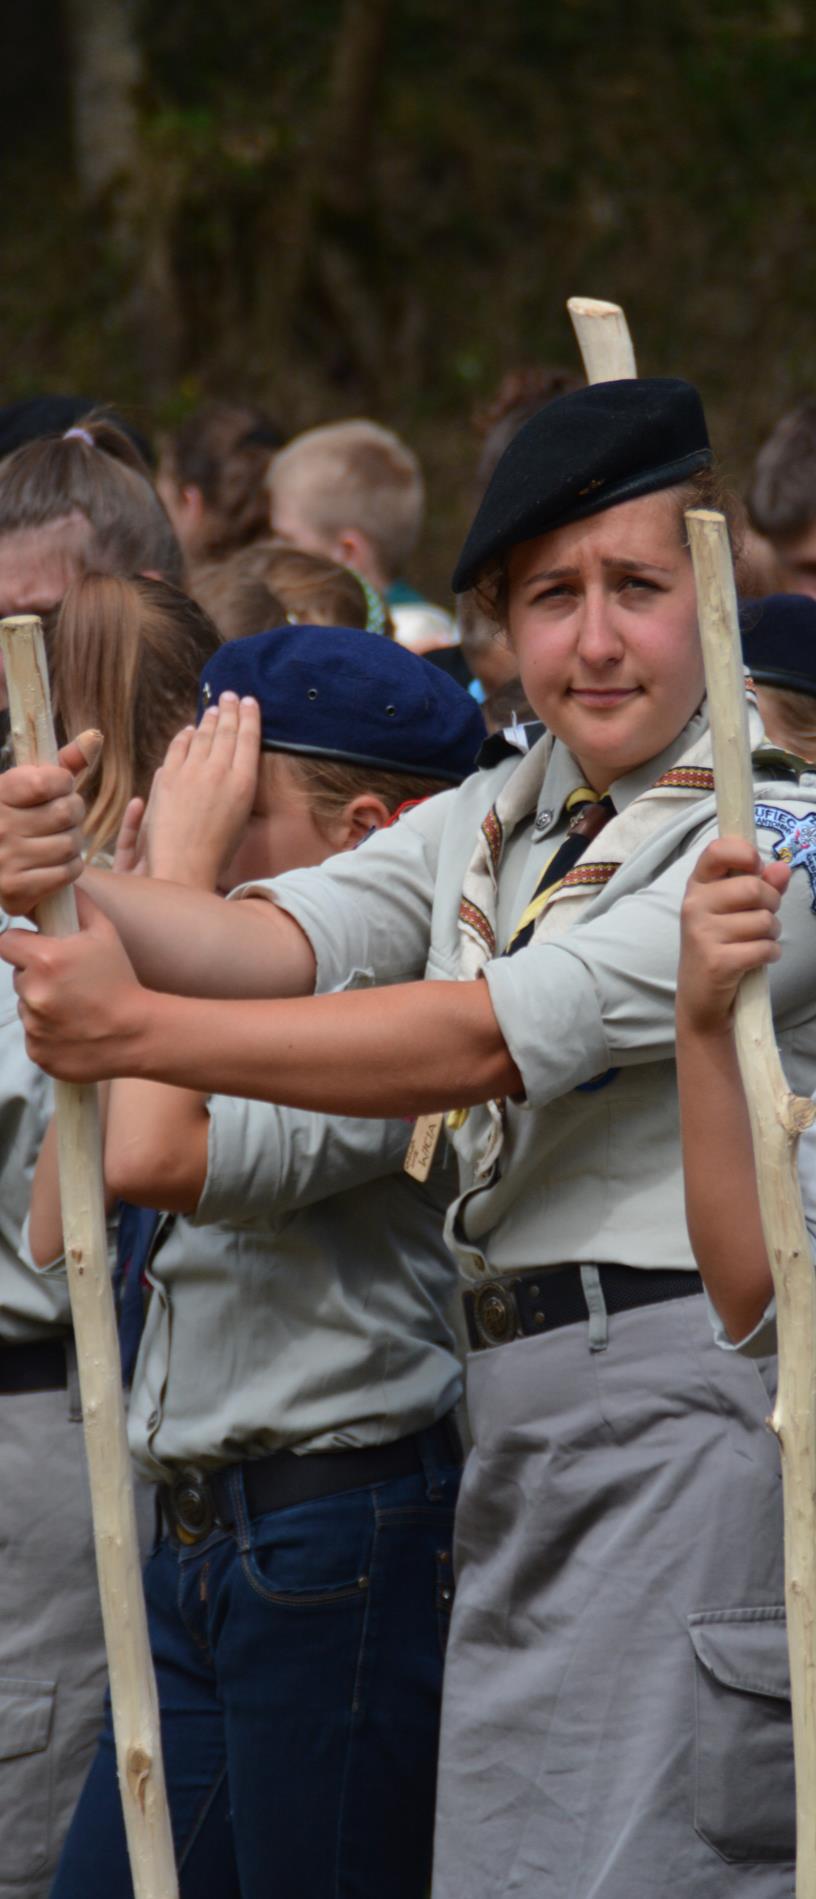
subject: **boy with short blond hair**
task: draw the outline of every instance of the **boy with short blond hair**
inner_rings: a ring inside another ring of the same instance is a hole
[[[423,475],[416,455],[395,433],[368,419],[353,419],[311,429],[298,436],[277,455],[267,475],[273,532],[308,552],[324,555],[356,571],[383,594],[395,621],[397,640],[419,652],[452,642],[453,630],[449,615],[431,605],[401,577],[416,546],[423,522],[425,498]]]

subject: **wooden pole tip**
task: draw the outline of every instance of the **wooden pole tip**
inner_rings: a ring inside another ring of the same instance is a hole
[[[721,511],[701,508],[693,508],[685,511],[685,517],[686,521],[698,522],[703,524],[726,525],[725,517]]]
[[[622,307],[612,302],[578,296],[573,296],[567,299],[567,308],[570,314],[580,317],[602,317],[611,315],[618,316],[623,315]]]
[[[0,619],[0,635],[10,638],[20,635],[28,634],[32,631],[41,627],[41,619],[39,615],[29,614],[8,616]]]

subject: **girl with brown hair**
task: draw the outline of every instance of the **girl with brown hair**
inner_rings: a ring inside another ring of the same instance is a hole
[[[50,1123],[53,1102],[47,1078],[28,1060],[8,966],[0,968],[0,1515],[4,1545],[0,1576],[0,1888],[1,1899],[46,1899],[63,1838],[92,1753],[102,1709],[106,1672],[70,1310],[64,1279],[32,1273],[20,1248],[35,1166],[56,1172]],[[167,582],[88,574],[74,581],[46,629],[58,722],[63,731],[100,726],[106,738],[101,755],[84,776],[89,808],[84,832],[87,851],[98,859],[112,850],[121,819],[133,794],[145,798],[155,766],[179,725],[194,715],[198,674],[220,643],[203,611]],[[84,447],[93,480],[100,453]]]
[[[194,717],[199,673],[220,643],[218,631],[202,607],[168,582],[139,576],[127,579],[91,573],[73,582],[46,630],[53,706],[59,732],[66,735],[94,726],[105,735],[101,753],[81,783],[86,804],[85,843],[91,855],[112,849],[131,798],[147,799],[152,780],[176,731]]]
[[[227,560],[198,570],[195,580],[195,594],[214,619],[224,639],[238,638],[266,631],[279,624],[294,623],[355,627],[394,638],[394,627],[383,598],[376,588],[359,573],[324,556],[310,553],[273,539],[265,539],[235,553]]]
[[[164,448],[158,476],[158,489],[190,565],[226,555],[268,532],[269,508],[264,481],[273,454],[283,443],[282,431],[264,413],[241,404],[210,402],[190,416]]]

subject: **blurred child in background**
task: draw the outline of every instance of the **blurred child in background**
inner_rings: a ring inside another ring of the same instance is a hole
[[[362,418],[331,424],[300,434],[277,455],[267,474],[273,533],[308,552],[322,554],[354,570],[382,594],[394,620],[397,641],[420,653],[454,642],[455,634],[450,616],[424,599],[403,577],[416,548],[423,523],[425,495],[421,469],[415,454],[393,432]]]
[[[321,555],[309,554],[284,542],[266,539],[196,571],[195,593],[218,626],[224,640],[243,637],[291,622],[357,627],[389,637],[394,635],[393,621],[378,590],[361,575]]]
[[[271,459],[285,438],[275,423],[262,412],[239,404],[212,401],[186,420],[165,445],[156,482],[190,569],[209,560],[221,558],[268,532],[268,504],[264,482]]]

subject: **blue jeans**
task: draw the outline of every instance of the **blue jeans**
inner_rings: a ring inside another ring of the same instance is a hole
[[[163,1537],[147,1562],[145,1583],[151,1643],[157,1674],[166,1773],[182,1899],[346,1899],[423,1899],[429,1885],[442,1665],[452,1598],[451,1527],[460,1471],[439,1464],[425,1434],[420,1434],[423,1472],[247,1520],[240,1469],[231,1474],[236,1526],[186,1550]],[[52,1899],[132,1899],[109,1712],[96,1757],[74,1816],[52,1890]]]

